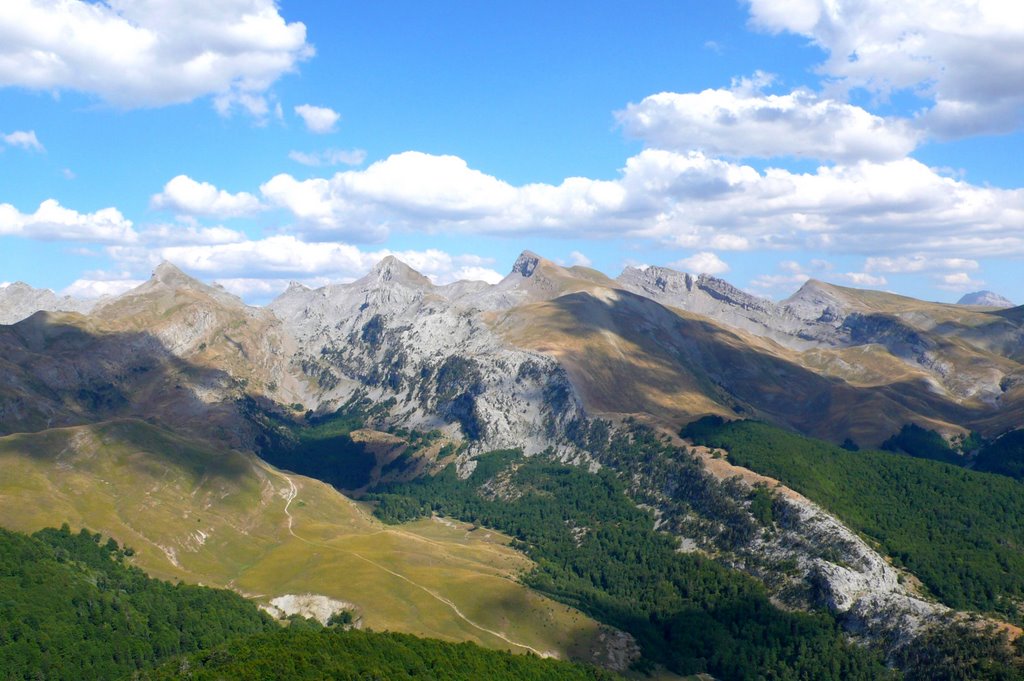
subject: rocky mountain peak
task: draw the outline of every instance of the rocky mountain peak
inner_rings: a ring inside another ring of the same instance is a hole
[[[0,289],[12,294],[16,292],[26,292],[39,291],[40,293],[44,291],[49,291],[49,289],[35,289],[27,283],[20,281],[16,281],[0,288]]]
[[[164,260],[156,267],[151,276],[151,281],[157,282],[173,287],[194,285],[199,286],[203,286],[200,282],[186,274],[180,269],[169,261]]]
[[[725,280],[703,273],[697,277],[696,286],[713,297],[725,300],[733,304],[768,308],[772,306],[765,307],[766,301],[743,291]]]
[[[1009,308],[1015,306],[1013,302],[1003,296],[988,290],[984,290],[975,292],[968,293],[961,297],[957,303],[958,305],[979,306],[1001,308]]]
[[[518,257],[513,266],[511,273],[520,275],[525,278],[531,277],[544,259],[529,250],[524,250]]]
[[[388,255],[375,265],[367,277],[380,282],[395,282],[417,287],[429,287],[433,285],[429,279],[406,264],[393,255]]]
[[[109,319],[122,318],[130,318],[142,309],[165,311],[176,304],[175,299],[183,296],[195,300],[212,300],[221,305],[231,308],[247,308],[244,302],[218,285],[209,285],[190,276],[169,261],[163,261],[154,270],[150,279],[139,286],[110,299],[101,300],[94,310],[95,314],[102,314]]]
[[[639,286],[648,290],[652,289],[663,293],[684,292],[691,293],[694,283],[694,279],[690,274],[677,271],[666,267],[653,266],[641,267],[626,267],[616,280],[620,283],[633,286]]]
[[[826,323],[840,322],[847,312],[848,304],[840,296],[833,286],[815,279],[808,279],[799,290],[780,304],[790,312],[803,320],[827,322]]]

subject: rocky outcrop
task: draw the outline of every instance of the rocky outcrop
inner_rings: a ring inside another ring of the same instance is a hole
[[[807,499],[790,493],[780,501],[790,508],[777,536],[767,535],[747,550],[793,561],[809,588],[812,600],[841,616],[848,631],[875,641],[882,641],[891,651],[911,640],[924,625],[949,611],[947,607],[921,598],[909,590],[905,577],[840,521]]]
[[[352,614],[358,611],[358,607],[354,604],[346,601],[342,601],[318,594],[287,594],[271,599],[269,604],[259,606],[274,618],[283,620],[293,615],[317,620],[322,625],[326,626],[330,624],[332,616],[347,611]],[[349,626],[356,628],[362,628],[362,616],[353,615]]]
[[[672,307],[711,318],[728,326],[771,339],[786,347],[798,350],[838,345],[843,341],[835,324],[820,318],[822,314],[808,314],[802,309],[793,309],[747,293],[722,280],[706,274],[696,276],[661,267],[631,268],[626,268],[615,281],[625,289]]]
[[[309,291],[292,287],[268,307],[296,337],[298,349],[292,368],[306,377],[304,403],[326,409],[340,405],[359,391],[377,403],[389,404],[386,420],[396,426],[446,429],[467,439],[473,450],[520,446],[530,454],[552,446],[571,446],[564,434],[570,423],[583,417],[583,409],[563,369],[551,358],[512,347],[496,335],[480,317],[482,299],[499,306],[522,296],[523,287],[514,286],[515,280],[535,275],[539,261],[524,256],[503,287],[438,287],[394,258],[385,259],[359,281]]]
[[[703,550],[763,581],[775,598],[789,606],[802,609],[826,607],[836,615],[850,633],[879,645],[890,653],[912,640],[923,627],[951,611],[947,607],[922,597],[912,589],[913,578],[901,572],[834,516],[802,496],[765,477],[735,465],[705,447],[681,447],[671,458],[633,474],[634,494],[655,510],[659,528],[680,537],[682,550]],[[750,488],[762,484],[772,495],[772,520],[766,524],[750,514]]]

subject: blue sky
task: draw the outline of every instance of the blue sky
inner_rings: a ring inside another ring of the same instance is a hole
[[[390,252],[442,283],[464,277],[495,280],[525,248],[566,264],[589,264],[615,277],[625,265],[654,264],[716,274],[756,294],[784,298],[809,277],[954,302],[965,290],[993,289],[1020,303],[1024,237],[1024,11],[1015,0],[923,0],[908,7],[877,0],[788,0],[555,3],[404,2],[336,3],[257,0],[109,0],[105,2],[10,0],[0,4],[0,283],[18,281],[84,296],[120,292],[144,279],[162,258],[255,302],[266,302],[294,278],[313,285],[354,279]]]

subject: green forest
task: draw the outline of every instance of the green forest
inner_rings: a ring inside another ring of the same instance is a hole
[[[634,505],[614,470],[607,467],[596,473],[551,462],[542,456],[525,459],[516,451],[502,451],[479,457],[477,468],[467,480],[459,481],[452,466],[432,478],[383,487],[370,497],[377,502],[377,515],[388,522],[400,522],[432,513],[451,516],[500,530],[515,537],[519,547],[538,563],[536,569],[524,578],[529,585],[638,637],[647,663],[660,663],[679,673],[708,672],[722,679],[766,678],[779,679],[877,679],[891,676],[874,653],[847,643],[831,615],[784,612],[771,604],[762,586],[754,580],[696,555],[678,553],[672,536],[654,531],[654,516]]]
[[[72,681],[121,678],[178,654],[208,649],[231,638],[273,630],[279,627],[247,600],[232,592],[151,579],[142,571],[125,563],[128,550],[85,530],[73,534],[65,524],[60,530],[46,529],[29,536],[0,529],[0,679],[47,679]]]
[[[975,462],[975,470],[990,472],[1014,478],[1020,480],[1024,479],[1024,429],[1009,432],[995,440],[985,444],[981,449]]]
[[[195,681],[218,681],[228,679],[286,679],[290,681],[357,680],[506,681],[609,681],[621,677],[599,669],[527,655],[517,655],[485,649],[470,643],[455,644],[394,633],[381,633],[308,627],[291,628],[231,641],[212,650],[194,654],[141,675],[140,679],[146,681],[170,681],[180,679]]]
[[[937,598],[951,607],[996,613],[1017,623],[1022,620],[1016,603],[1024,597],[1024,490],[1016,480],[924,459],[880,451],[851,451],[755,421],[724,422],[711,416],[689,425],[681,433],[700,444],[727,450],[730,461],[778,480],[835,513],[845,523],[877,543],[898,564],[912,571]]]

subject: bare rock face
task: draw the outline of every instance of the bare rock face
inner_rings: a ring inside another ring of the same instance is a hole
[[[776,540],[766,542],[765,550],[794,559],[805,573],[820,604],[845,617],[847,630],[875,640],[887,640],[892,647],[910,640],[926,623],[950,611],[946,606],[921,599],[909,590],[897,570],[853,532],[832,515],[803,497],[790,497],[785,501],[795,512]],[[827,546],[830,550],[827,558],[814,551],[802,552],[798,549],[801,545],[819,548]]]
[[[357,282],[314,290],[290,288],[268,307],[295,336],[298,348],[291,367],[306,378],[304,403],[328,408],[342,404],[359,391],[379,403],[391,404],[387,419],[394,425],[425,428],[445,428],[468,439],[476,450],[521,446],[529,454],[560,444],[568,424],[583,417],[583,410],[564,371],[553,359],[514,348],[499,338],[481,318],[482,301],[501,305],[519,290],[512,285],[451,287],[438,287],[396,259],[388,257]],[[522,279],[524,270],[534,274],[537,264],[522,258],[523,266],[508,276]]]
[[[529,251],[524,251],[513,265],[512,274],[518,274],[525,278],[528,278],[533,275],[541,261],[541,257]]]
[[[71,312],[88,313],[98,301],[92,299],[80,299],[69,296],[58,296],[52,291],[48,289],[36,289],[22,282],[15,282],[0,289],[0,324],[9,325],[27,318],[38,311],[57,312]]]
[[[815,280],[808,280],[800,289],[781,304],[790,314],[809,322],[816,322],[837,326],[841,324],[849,310],[850,304],[840,296],[834,288],[826,286]]]
[[[260,606],[264,611],[278,619],[284,619],[292,615],[296,615],[317,620],[323,625],[327,627],[332,616],[343,611],[355,612],[359,609],[352,603],[331,598],[318,594],[308,594],[287,594],[271,599],[268,605]],[[353,623],[353,628],[361,628],[362,618],[357,616]]]
[[[688,453],[703,471],[698,475],[683,453],[651,470],[636,474],[632,487],[655,511],[659,529],[677,535],[682,550],[706,550],[720,560],[762,580],[776,600],[796,609],[827,608],[838,616],[846,630],[891,652],[912,640],[922,628],[951,611],[946,606],[924,599],[913,590],[913,579],[901,573],[854,532],[826,510],[775,481],[729,463],[704,447],[691,447]],[[773,490],[773,520],[767,526],[750,515],[749,489],[756,484]]]
[[[837,345],[842,341],[834,326],[819,319],[820,314],[805,313],[744,292],[725,281],[706,274],[695,276],[661,267],[634,268],[629,267],[615,281],[627,290],[652,299],[665,305],[712,318],[728,326],[771,339],[786,347],[799,350],[815,347]]]

